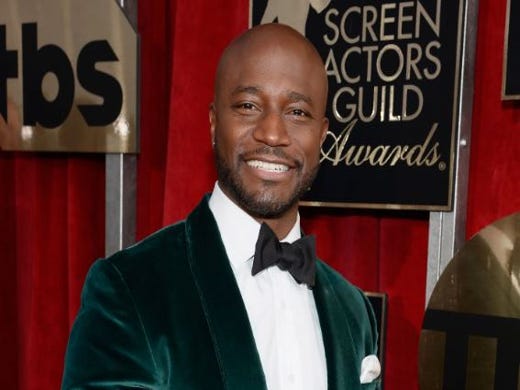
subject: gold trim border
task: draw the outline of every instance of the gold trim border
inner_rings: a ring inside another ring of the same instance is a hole
[[[449,205],[428,205],[406,204],[384,203],[371,203],[337,202],[308,201],[300,201],[298,205],[306,207],[328,207],[341,208],[364,209],[394,210],[414,210],[421,211],[419,210],[430,211],[451,211],[451,200]]]

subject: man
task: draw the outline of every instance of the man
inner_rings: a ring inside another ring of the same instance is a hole
[[[214,101],[210,108],[211,133],[217,166],[218,181],[211,196],[204,199],[185,221],[165,228],[136,245],[94,264],[85,281],[81,308],[71,334],[66,358],[63,388],[239,389],[375,389],[376,383],[371,381],[377,373],[375,321],[363,294],[320,261],[313,259],[313,240],[308,237],[300,238],[298,199],[310,186],[318,169],[320,148],[329,124],[325,116],[327,81],[322,61],[313,46],[299,33],[287,26],[272,24],[251,29],[231,43],[222,56],[217,69]]]

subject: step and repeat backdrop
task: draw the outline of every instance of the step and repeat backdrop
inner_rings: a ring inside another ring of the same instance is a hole
[[[2,13],[9,16],[0,25],[0,117],[0,150],[96,152],[136,153],[138,147],[137,125],[138,121],[138,36],[116,1],[97,0],[81,1],[53,0],[27,1],[3,0]]]

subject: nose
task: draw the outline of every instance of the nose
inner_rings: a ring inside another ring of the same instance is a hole
[[[253,133],[253,137],[259,142],[263,143],[270,146],[286,146],[290,144],[290,138],[284,121],[283,114],[273,111],[264,113],[257,124]]]

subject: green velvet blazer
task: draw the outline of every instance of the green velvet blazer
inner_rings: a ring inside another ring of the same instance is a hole
[[[108,258],[96,262],[88,273],[82,293],[81,306],[71,333],[66,355],[62,389],[200,389],[257,390],[266,389],[265,379],[245,308],[214,219],[205,198],[189,216],[187,220],[165,228],[139,243]],[[316,284],[313,290],[322,331],[327,363],[329,389],[376,389],[377,383],[361,385],[359,381],[361,361],[365,356],[376,353],[377,338],[375,321],[364,294],[319,260],[317,267]]]

